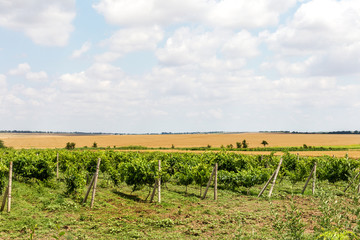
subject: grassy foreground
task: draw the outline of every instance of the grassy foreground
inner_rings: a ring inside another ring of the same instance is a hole
[[[293,185],[285,180],[275,186],[273,197],[269,199],[265,197],[258,198],[257,195],[262,186],[256,186],[249,189],[240,189],[236,192],[224,190],[218,190],[218,201],[213,201],[213,192],[209,191],[207,199],[203,200],[199,197],[199,187],[194,185],[188,187],[188,194],[185,193],[185,187],[169,184],[162,189],[162,203],[150,203],[145,199],[150,189],[145,189],[131,194],[131,189],[125,185],[114,187],[106,176],[100,175],[94,208],[90,210],[89,201],[84,205],[80,205],[83,195],[76,199],[67,197],[63,194],[65,188],[64,183],[54,181],[47,183],[22,183],[17,181],[13,182],[12,201],[12,208],[10,213],[4,212],[0,214],[0,233],[1,239],[318,239],[358,239],[360,231],[360,216],[359,195],[354,187],[350,188],[346,194],[341,193],[347,183],[330,184],[326,182],[319,182],[316,194],[312,196],[310,188],[306,190],[305,195],[300,195],[304,182]],[[346,238],[336,238],[342,236]]]

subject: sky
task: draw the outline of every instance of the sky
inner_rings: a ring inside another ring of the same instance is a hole
[[[360,120],[360,0],[137,0],[0,0],[0,130],[63,131],[126,133],[195,132],[220,131],[324,131],[359,130]]]

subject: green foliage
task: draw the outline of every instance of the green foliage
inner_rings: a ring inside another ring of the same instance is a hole
[[[79,195],[85,185],[86,176],[91,177],[95,172],[98,158],[101,158],[100,169],[116,186],[123,182],[132,187],[134,191],[141,189],[145,186],[152,186],[160,176],[163,184],[173,179],[178,184],[187,186],[195,182],[199,186],[206,185],[214,165],[218,162],[218,181],[219,187],[234,190],[243,187],[249,188],[253,186],[265,183],[277,166],[280,157],[273,154],[260,156],[238,154],[233,152],[221,151],[216,153],[208,151],[201,154],[191,153],[171,153],[153,152],[149,153],[133,152],[120,152],[109,150],[90,151],[86,150],[77,151],[55,150],[21,150],[5,149],[0,151],[0,192],[4,189],[8,172],[9,160],[14,162],[14,175],[16,179],[28,182],[35,181],[49,181],[54,178],[56,167],[56,154],[59,153],[59,167],[61,179],[65,179],[66,187],[66,194],[71,195]],[[307,178],[316,161],[318,165],[316,176],[318,180],[325,180],[333,183],[341,181],[348,181],[360,167],[360,161],[353,159],[326,157],[300,157],[286,152],[283,156],[283,164],[279,176],[287,178],[294,184]],[[158,171],[158,162],[160,158],[162,166],[161,172]]]
[[[332,183],[334,183],[338,181],[348,181],[351,174],[353,170],[360,167],[360,162],[358,161],[353,160],[345,158],[339,158],[323,157],[318,160],[318,178],[321,180],[327,180]]]
[[[203,163],[200,163],[192,169],[192,174],[194,178],[195,183],[199,185],[200,187],[200,196],[201,194],[201,187],[207,183],[209,179],[211,172],[211,168],[210,166]]]
[[[248,148],[248,144],[245,139],[242,141],[242,147],[244,148]]]
[[[6,179],[8,175],[9,170],[7,166],[6,166],[4,161],[0,161],[0,195],[2,194],[4,189],[6,185]]]
[[[177,183],[181,185],[185,185],[186,187],[186,193],[187,191],[187,186],[193,183],[194,179],[194,175],[192,170],[192,166],[189,165],[185,163],[179,163],[180,165],[179,172],[176,172],[175,177],[177,179]]]
[[[55,164],[53,161],[54,156],[45,152],[39,152],[22,150],[17,152],[16,157],[13,162],[13,170],[16,176],[19,180],[24,179],[22,180],[28,181],[32,179],[36,179],[42,181],[47,181],[51,179],[54,175]]]
[[[231,144],[227,145],[227,147],[228,149],[232,149],[234,147],[232,146],[234,145]]]
[[[282,239],[304,239],[305,224],[302,220],[302,213],[296,206],[294,202],[291,202],[289,210],[288,207],[284,206],[284,211],[285,213],[283,217],[278,213],[279,211],[272,208],[272,212],[274,217],[273,222],[273,228],[278,232]]]
[[[206,217],[216,213],[218,218],[214,224],[208,224],[209,230],[214,226],[229,222],[233,226],[240,226],[247,221],[251,224],[252,220],[264,217],[251,212],[245,213],[237,218],[225,216],[221,220],[221,214],[228,214],[224,204],[231,209],[231,205],[224,195],[231,195],[233,201],[237,201],[239,192],[243,192],[245,188],[254,195],[277,167],[280,157],[273,154],[252,156],[227,151],[213,152],[207,151],[202,153],[124,152],[109,150],[77,150],[73,151],[61,150],[24,150],[0,149],[0,188],[4,188],[7,181],[9,161],[14,161],[14,184],[25,186],[33,182],[29,188],[38,195],[24,197],[25,200],[32,197],[37,199],[32,205],[23,207],[32,211],[33,206],[44,211],[50,216],[56,216],[66,209],[73,212],[83,210],[75,203],[84,195],[86,177],[91,178],[95,171],[97,160],[101,158],[101,170],[99,186],[109,186],[110,178],[115,185],[121,186],[121,193],[113,188],[107,189],[107,193],[99,196],[102,200],[100,206],[107,207],[106,214],[119,199],[124,204],[122,197],[129,198],[133,197],[127,193],[130,188],[134,191],[154,184],[160,176],[163,183],[170,182],[168,191],[163,193],[183,198],[177,191],[183,188],[170,183],[175,183],[186,187],[195,183],[201,186],[206,185],[214,165],[218,162],[218,187],[236,191],[222,191],[219,205],[223,204],[221,211],[202,209],[195,209],[198,204],[190,204],[200,198],[188,196],[185,204],[188,208],[177,205],[174,213],[183,216],[181,221],[186,221],[185,213],[191,212],[191,218],[198,212],[206,213]],[[360,220],[359,196],[354,194],[354,188],[345,194],[340,193],[347,181],[353,178],[360,168],[360,160],[331,157],[301,157],[287,153],[283,156],[283,163],[280,174],[286,180],[279,187],[287,190],[274,193],[277,203],[290,191],[298,194],[303,186],[303,182],[308,176],[315,162],[317,163],[317,177],[320,181],[314,198],[314,206],[318,208],[311,220],[311,225],[318,228],[306,233],[313,239],[352,239],[360,234]],[[275,234],[266,236],[259,233],[258,237],[251,235],[253,239],[275,238],[296,239],[304,239],[304,229],[300,210],[294,204],[286,208],[277,210],[270,218],[274,221],[268,225]],[[43,237],[44,228],[52,229],[46,238],[65,238],[61,231],[56,232],[55,227],[59,222],[52,222],[47,225],[31,218],[25,225],[22,235],[15,235],[22,227],[12,230],[15,238],[29,237],[29,227],[37,223],[41,227],[34,237]],[[102,233],[117,234],[116,237],[130,236],[128,226],[134,219],[118,219],[120,226],[113,226]],[[163,218],[152,217],[151,226],[155,228],[174,228],[184,223],[167,216]],[[160,205],[151,205],[151,213],[165,211],[177,204],[165,202]],[[180,234],[192,234],[204,237],[204,232],[196,227],[193,231],[187,225]],[[60,181],[55,180],[56,157],[59,152]],[[332,190],[337,192],[338,196],[320,188],[325,185],[330,185]],[[89,229],[101,228],[101,223],[89,223]],[[145,190],[137,193],[139,199],[143,199],[146,194]],[[56,194],[50,193],[45,201],[42,194],[55,190]],[[269,202],[261,200],[257,202],[257,207]],[[296,196],[303,201],[309,201],[309,197]],[[139,221],[142,227],[149,224],[145,221]],[[68,230],[66,236],[76,238]],[[158,160],[161,160],[161,171],[158,170]],[[188,192],[193,193],[195,189],[191,185]],[[310,221],[307,212],[303,217]],[[24,195],[16,190],[14,194]],[[83,216],[80,221],[87,221]],[[288,186],[290,180],[294,185]],[[12,233],[7,232],[7,238]],[[224,236],[231,238],[235,235]],[[100,188],[99,193],[105,189]],[[174,195],[173,189],[177,189]],[[205,217],[202,221],[207,222]],[[129,204],[135,202],[130,200]]]
[[[86,173],[81,169],[79,169],[75,167],[69,167],[65,173],[65,178],[66,190],[65,195],[70,195],[76,198],[79,198],[82,192],[84,187],[86,184]]]
[[[5,144],[4,146],[4,141],[0,139],[0,148],[6,148]]]
[[[354,232],[346,230],[342,230],[337,229],[329,231],[323,233],[318,236],[317,240],[344,240],[359,239]]]
[[[69,150],[73,150],[74,149],[76,144],[73,142],[67,142],[66,147],[65,145],[65,149]]]
[[[146,185],[150,186],[154,184],[155,182],[156,170],[155,172],[157,162],[153,161],[147,161],[140,158],[136,159],[134,159],[130,162],[123,163],[120,167],[121,175],[121,179],[123,179],[126,184],[130,186],[133,186],[133,191],[139,190],[141,189]]]

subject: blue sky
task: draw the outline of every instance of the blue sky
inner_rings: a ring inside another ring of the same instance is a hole
[[[64,0],[0,0],[0,130],[13,130],[71,131],[137,133],[160,132],[221,131],[270,131],[274,130],[315,131],[359,130],[360,110],[360,1],[354,0],[167,0],[100,0],[86,1]]]

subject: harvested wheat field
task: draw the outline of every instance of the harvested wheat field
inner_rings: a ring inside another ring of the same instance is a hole
[[[135,145],[149,147],[171,147],[172,143],[176,147],[205,147],[209,145],[215,147],[226,146],[230,144],[236,146],[236,142],[240,142],[245,139],[248,143],[250,147],[262,147],[261,143],[264,139],[269,143],[268,147],[279,147],[302,146],[305,144],[309,146],[339,146],[360,145],[360,135],[328,134],[296,134],[274,133],[251,133],[229,134],[184,134],[162,135],[89,135],[43,134],[11,134],[5,133],[0,135],[0,139],[4,141],[5,145],[17,149],[26,148],[64,148],[67,142],[72,142],[76,143],[76,147],[82,147],[86,146],[91,147],[95,141],[99,147],[117,147]]]

